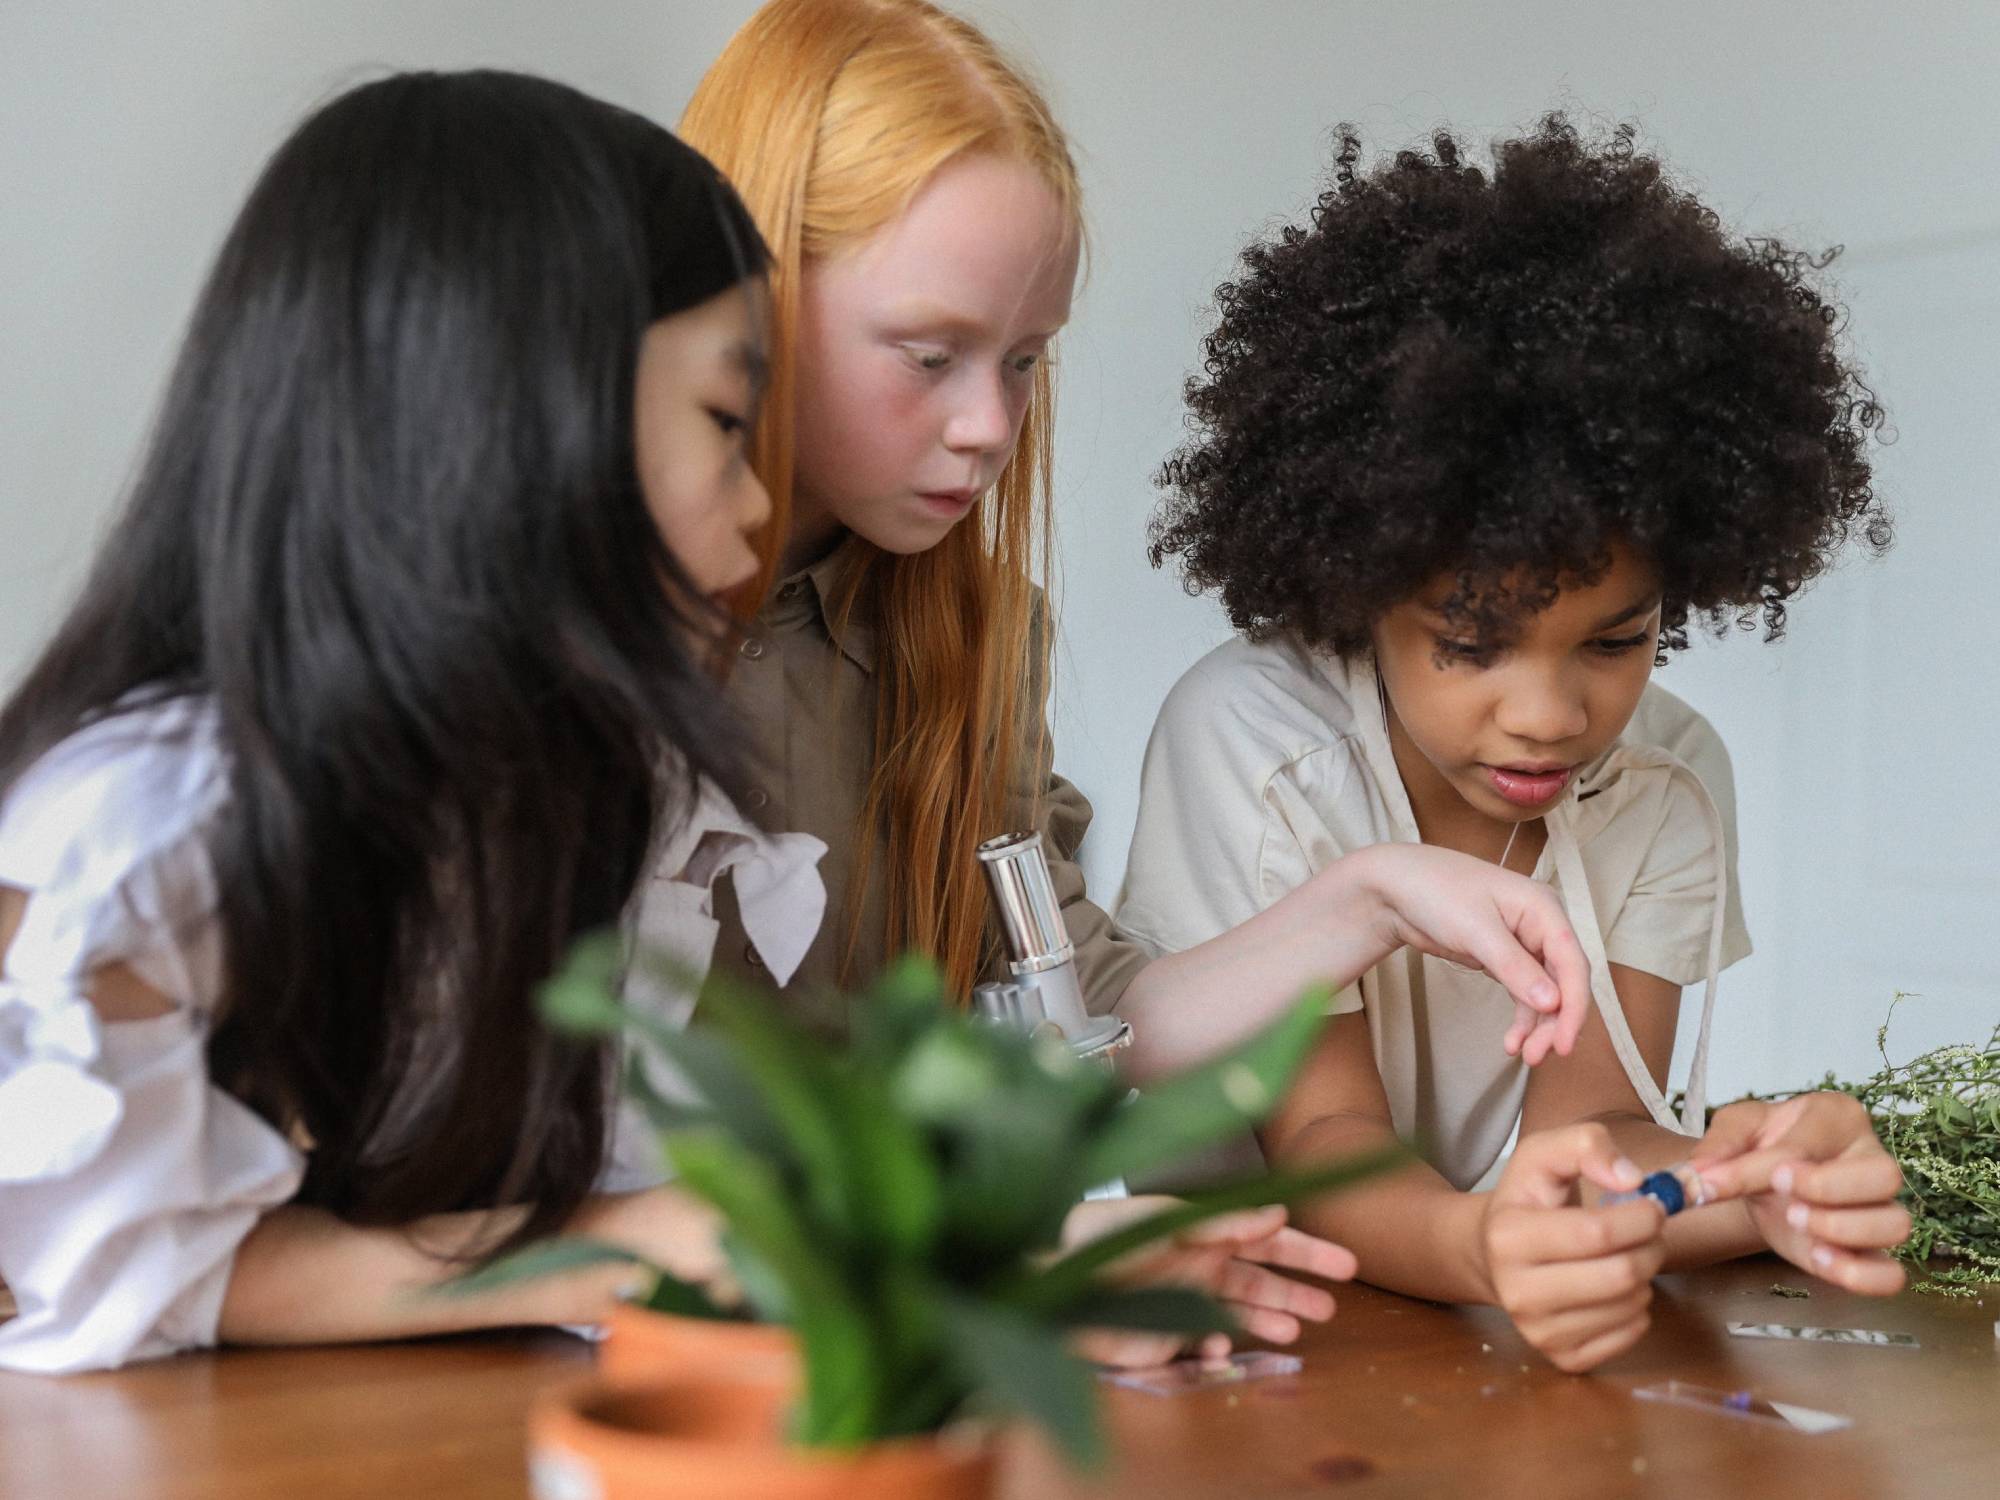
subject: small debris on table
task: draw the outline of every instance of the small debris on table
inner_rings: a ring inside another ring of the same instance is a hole
[[[1363,1456],[1342,1454],[1319,1459],[1310,1466],[1309,1472],[1313,1478],[1328,1483],[1342,1483],[1373,1477],[1377,1471],[1373,1462]]]

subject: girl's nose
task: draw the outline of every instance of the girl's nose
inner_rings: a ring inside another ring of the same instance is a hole
[[[1495,720],[1504,733],[1527,743],[1554,745],[1577,738],[1587,730],[1589,720],[1583,694],[1564,680],[1561,673],[1524,674],[1506,685]]]
[[[944,434],[945,447],[954,452],[989,454],[1004,451],[1012,441],[1014,430],[1014,415],[999,371],[968,380],[947,422]]]

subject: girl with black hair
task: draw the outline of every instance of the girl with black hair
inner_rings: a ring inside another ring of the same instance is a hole
[[[20,1308],[0,1329],[0,1366],[78,1370],[210,1343],[390,1337],[501,1323],[590,1321],[616,1288],[593,1272],[463,1302],[409,1296],[478,1255],[569,1225],[620,1240],[698,1277],[713,1265],[713,1227],[616,1131],[602,1050],[552,1036],[535,1022],[531,994],[577,934],[618,922],[701,963],[709,879],[732,866],[765,961],[788,972],[820,922],[817,840],[762,835],[727,799],[739,758],[706,663],[730,623],[718,600],[758,571],[751,537],[770,511],[744,450],[760,391],[763,245],[737,198],[703,157],[640,117],[535,77],[476,73],[394,76],[347,92],[306,120],[266,166],[204,289],[135,488],[77,604],[0,715],[0,1271]]]

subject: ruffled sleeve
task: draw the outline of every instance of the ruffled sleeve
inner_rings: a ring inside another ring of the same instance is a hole
[[[227,794],[210,711],[200,699],[181,699],[109,718],[63,742],[17,782],[0,812],[0,880],[29,898],[0,973],[0,1272],[19,1304],[16,1317],[0,1326],[0,1367],[49,1373],[99,1368],[213,1343],[235,1250],[263,1212],[288,1200],[298,1188],[303,1158],[276,1130],[208,1080],[204,1045],[219,986],[214,880],[203,837]],[[174,1009],[148,1019],[104,1022],[85,993],[92,970],[123,963],[170,1000]]]
[[[726,872],[732,875],[743,929],[777,984],[784,985],[795,974],[822,922],[828,896],[818,867],[827,845],[809,834],[763,831],[744,818],[720,789],[703,779],[693,808],[658,845],[649,874],[628,906],[624,926],[628,958],[643,954],[672,962],[689,982],[708,974],[720,926],[714,911],[714,883]],[[667,1176],[653,1131],[631,1100],[621,1098],[614,1113],[611,1149],[597,1185],[602,1192],[623,1192],[657,1184]],[[685,1026],[696,1006],[695,992],[643,963],[628,962],[622,998],[670,1027]],[[691,1097],[686,1083],[656,1057],[648,1063],[653,1086],[670,1097]]]

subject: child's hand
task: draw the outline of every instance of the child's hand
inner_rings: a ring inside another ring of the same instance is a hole
[[[1367,876],[1386,912],[1394,944],[1482,970],[1508,990],[1517,1011],[1504,1043],[1507,1053],[1536,1066],[1551,1052],[1568,1057],[1592,1004],[1589,965],[1557,895],[1545,885],[1458,852],[1421,845],[1384,844],[1349,857],[1367,859]]]
[[[1769,1247],[1792,1263],[1854,1293],[1891,1296],[1906,1283],[1904,1268],[1885,1252],[1907,1239],[1912,1224],[1908,1213],[1895,1199],[1903,1184],[1899,1166],[1878,1141],[1865,1107],[1846,1094],[1819,1091],[1780,1102],[1744,1101],[1719,1109],[1689,1162],[1716,1197],[1742,1197]]]
[[[569,1230],[631,1249],[677,1279],[697,1287],[723,1307],[739,1305],[743,1298],[722,1245],[724,1225],[719,1209],[672,1182],[660,1186],[622,1193],[593,1195],[568,1226]]]
[[[1559,1368],[1576,1374],[1590,1369],[1631,1347],[1649,1328],[1652,1279],[1664,1261],[1664,1209],[1649,1197],[1596,1209],[1578,1206],[1577,1185],[1583,1178],[1609,1191],[1631,1190],[1643,1179],[1639,1168],[1621,1156],[1603,1126],[1585,1123],[1523,1136],[1485,1207],[1480,1244],[1495,1300],[1509,1315],[1524,1339]]]
[[[1324,1289],[1279,1273],[1281,1268],[1331,1280],[1348,1280],[1356,1273],[1356,1258],[1344,1248],[1287,1226],[1285,1208],[1273,1206],[1218,1216],[1117,1263],[1115,1274],[1126,1282],[1183,1286],[1206,1292],[1220,1300],[1247,1334],[1279,1344],[1298,1338],[1302,1319],[1325,1322],[1335,1311],[1334,1297]],[[1093,1329],[1073,1341],[1078,1353],[1099,1363],[1130,1368],[1149,1367],[1175,1358],[1185,1341],[1175,1336]],[[1063,1248],[1071,1249],[1169,1207],[1175,1200],[1162,1195],[1082,1202],[1071,1211],[1064,1225]],[[1219,1358],[1230,1352],[1229,1336],[1217,1333],[1201,1341],[1200,1354]]]

